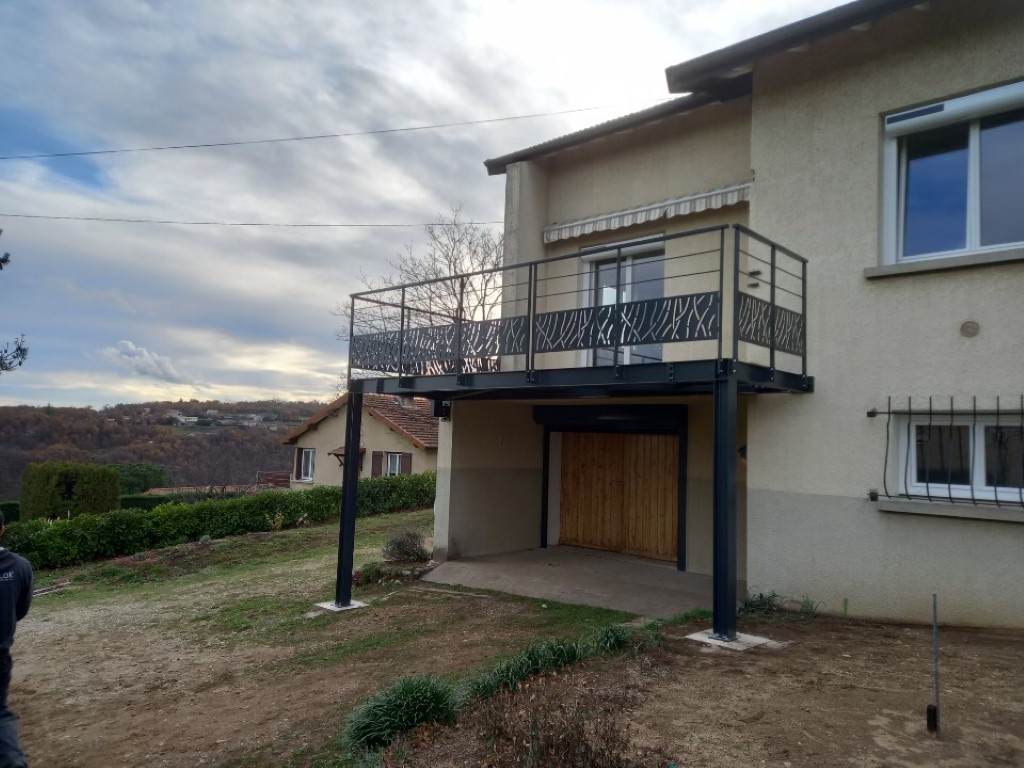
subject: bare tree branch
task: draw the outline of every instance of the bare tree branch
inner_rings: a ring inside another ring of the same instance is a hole
[[[21,366],[27,357],[28,349],[24,343],[24,335],[15,338],[12,342],[5,345],[0,349],[0,373],[10,371]],[[0,271],[10,263],[10,254],[5,252],[0,258]],[[0,229],[0,236],[4,231]]]
[[[463,218],[460,206],[453,206],[449,213],[439,215],[437,221],[425,227],[426,248],[418,252],[410,245],[394,258],[387,261],[388,273],[375,278],[359,275],[364,288],[378,293],[358,299],[353,318],[351,298],[341,301],[332,313],[342,319],[337,333],[337,339],[347,342],[352,331],[359,335],[399,330],[404,309],[404,328],[411,328],[450,324],[460,319],[464,321],[494,319],[500,315],[502,289],[503,233]]]

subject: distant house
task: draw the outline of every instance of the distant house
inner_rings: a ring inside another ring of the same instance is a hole
[[[360,476],[380,476],[415,473],[437,470],[438,420],[433,415],[431,402],[420,398],[402,398],[386,395],[366,394],[363,401],[364,418],[360,446]],[[347,398],[346,394],[322,408],[303,424],[285,437],[283,444],[295,446],[291,487],[298,488],[320,485],[342,485]]]

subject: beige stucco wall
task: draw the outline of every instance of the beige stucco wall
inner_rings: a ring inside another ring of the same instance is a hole
[[[476,556],[539,546],[542,452],[543,430],[533,422],[532,409],[539,402],[562,403],[566,401],[541,401],[524,403],[454,403],[452,421],[442,424],[438,492],[435,504],[435,559]],[[713,460],[712,400],[708,397],[682,398],[610,398],[601,403],[674,404],[688,407],[687,477],[686,482],[687,532],[687,571],[710,575],[712,566]],[[548,544],[558,544],[559,524],[561,441],[559,433],[552,433],[550,451]],[[737,458],[737,479],[738,579],[746,579],[746,461]],[[745,445],[747,398],[742,398],[739,418],[738,445]],[[448,444],[454,444],[455,453],[446,451]],[[447,455],[454,457],[451,463],[444,462]]]
[[[439,440],[441,448],[438,469],[438,488],[435,503],[434,558],[441,560],[534,548],[540,544],[540,507],[543,430],[533,421],[531,405],[519,402],[456,402],[452,403],[451,421],[442,422]]]
[[[295,446],[296,450],[303,448],[315,448],[313,481],[309,482],[294,479],[295,462],[293,457],[291,487],[296,489],[322,485],[341,486],[343,479],[343,470],[337,457],[328,454],[345,443],[345,426],[347,406],[343,406],[336,416],[329,417],[301,436]],[[402,435],[364,410],[361,426],[361,446],[366,449],[360,469],[360,476],[369,476],[371,472],[371,454],[375,451],[412,453],[412,473],[437,470],[437,449],[422,449],[412,444]]]
[[[744,101],[726,105],[716,105],[636,129],[629,133],[604,139],[561,154],[549,161],[547,224],[562,222],[650,203],[674,197],[703,192],[750,181],[750,105]]]
[[[837,612],[846,598],[851,614],[928,620],[931,592],[938,592],[944,620],[963,623],[1024,625],[1024,525],[884,513],[865,498],[869,489],[882,487],[885,420],[864,418],[867,409],[885,406],[887,397],[976,396],[989,403],[998,394],[1019,395],[1024,384],[1024,263],[870,280],[863,271],[880,263],[882,113],[1023,77],[1024,6],[1012,0],[972,3],[937,0],[928,12],[905,11],[881,21],[866,34],[847,33],[803,53],[783,54],[756,67],[751,144],[756,181],[750,225],[810,258],[809,357],[817,388],[813,395],[757,398],[750,409],[750,497],[748,558],[751,584],[798,597],[805,593]],[[968,319],[980,322],[981,334],[971,340],[959,335],[959,326]]]

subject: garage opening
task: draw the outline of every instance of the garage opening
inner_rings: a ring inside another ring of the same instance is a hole
[[[679,506],[679,436],[672,434],[632,434],[567,432],[562,435],[561,477],[560,542],[564,544],[672,561],[678,558]]]
[[[542,546],[547,546],[549,488],[553,483],[558,489],[557,519],[558,543],[673,562],[679,570],[686,570],[686,475],[687,407],[683,405],[609,405],[601,406],[536,406],[533,418],[544,426],[545,438]],[[559,458],[552,468],[549,448],[553,432],[559,434]]]

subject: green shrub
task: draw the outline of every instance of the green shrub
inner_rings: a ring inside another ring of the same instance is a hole
[[[14,500],[12,501],[0,501],[0,513],[2,513],[4,517],[5,523],[17,522],[20,518],[20,502]]]
[[[531,676],[559,669],[593,655],[601,650],[597,644],[583,641],[563,640],[542,640],[534,643],[513,656],[498,661],[494,666],[468,679],[460,692],[460,700],[464,701],[473,698],[484,699],[502,690],[515,691],[522,681]]]
[[[107,465],[119,473],[121,494],[126,495],[137,495],[155,487],[166,487],[171,485],[172,480],[168,471],[162,467],[148,463],[125,463]]]
[[[392,742],[398,735],[418,725],[428,723],[453,723],[457,711],[455,690],[451,684],[437,677],[407,677],[398,679],[392,686],[375,694],[352,713],[346,722],[344,740],[349,747],[354,750],[384,746]]]
[[[379,583],[385,579],[386,572],[381,563],[374,561],[366,563],[361,569],[359,574],[360,584],[366,585]]]
[[[149,510],[166,503],[170,500],[167,496],[149,495],[141,494],[125,494],[120,497],[120,507],[123,509],[138,509]]]
[[[22,475],[22,486],[20,503],[22,519],[70,517],[86,514],[101,514],[120,508],[120,479],[117,471],[103,465],[73,462],[43,462],[29,464]]]
[[[612,625],[605,628],[596,634],[592,642],[599,651],[607,653],[618,651],[628,644],[632,638],[633,632],[630,628],[620,625]]]
[[[227,499],[206,499],[191,503],[161,499],[161,503],[151,509],[128,508],[99,515],[83,515],[49,521],[38,518],[8,525],[4,545],[28,559],[38,569],[64,567],[104,557],[113,557],[203,539],[282,529],[338,519],[342,491],[335,487],[319,486],[303,491],[273,491]],[[374,488],[390,481],[406,490],[390,495],[378,493],[377,506],[365,507],[363,514],[381,514],[412,508],[404,504],[410,499],[418,500],[420,509],[433,501],[433,485],[427,501],[422,498],[422,487],[433,481],[432,472],[428,480],[423,476],[402,476],[372,479]],[[402,506],[390,508],[383,502],[402,501]],[[406,491],[411,486],[418,488],[418,496]]]
[[[391,512],[429,507],[433,504],[436,485],[436,472],[426,472],[425,473],[382,477],[360,478],[357,505],[357,516],[372,516]]]
[[[423,533],[413,530],[398,533],[389,538],[382,550],[382,554],[385,560],[406,561],[412,561],[419,562],[429,560],[431,555],[424,546],[424,538]]]

